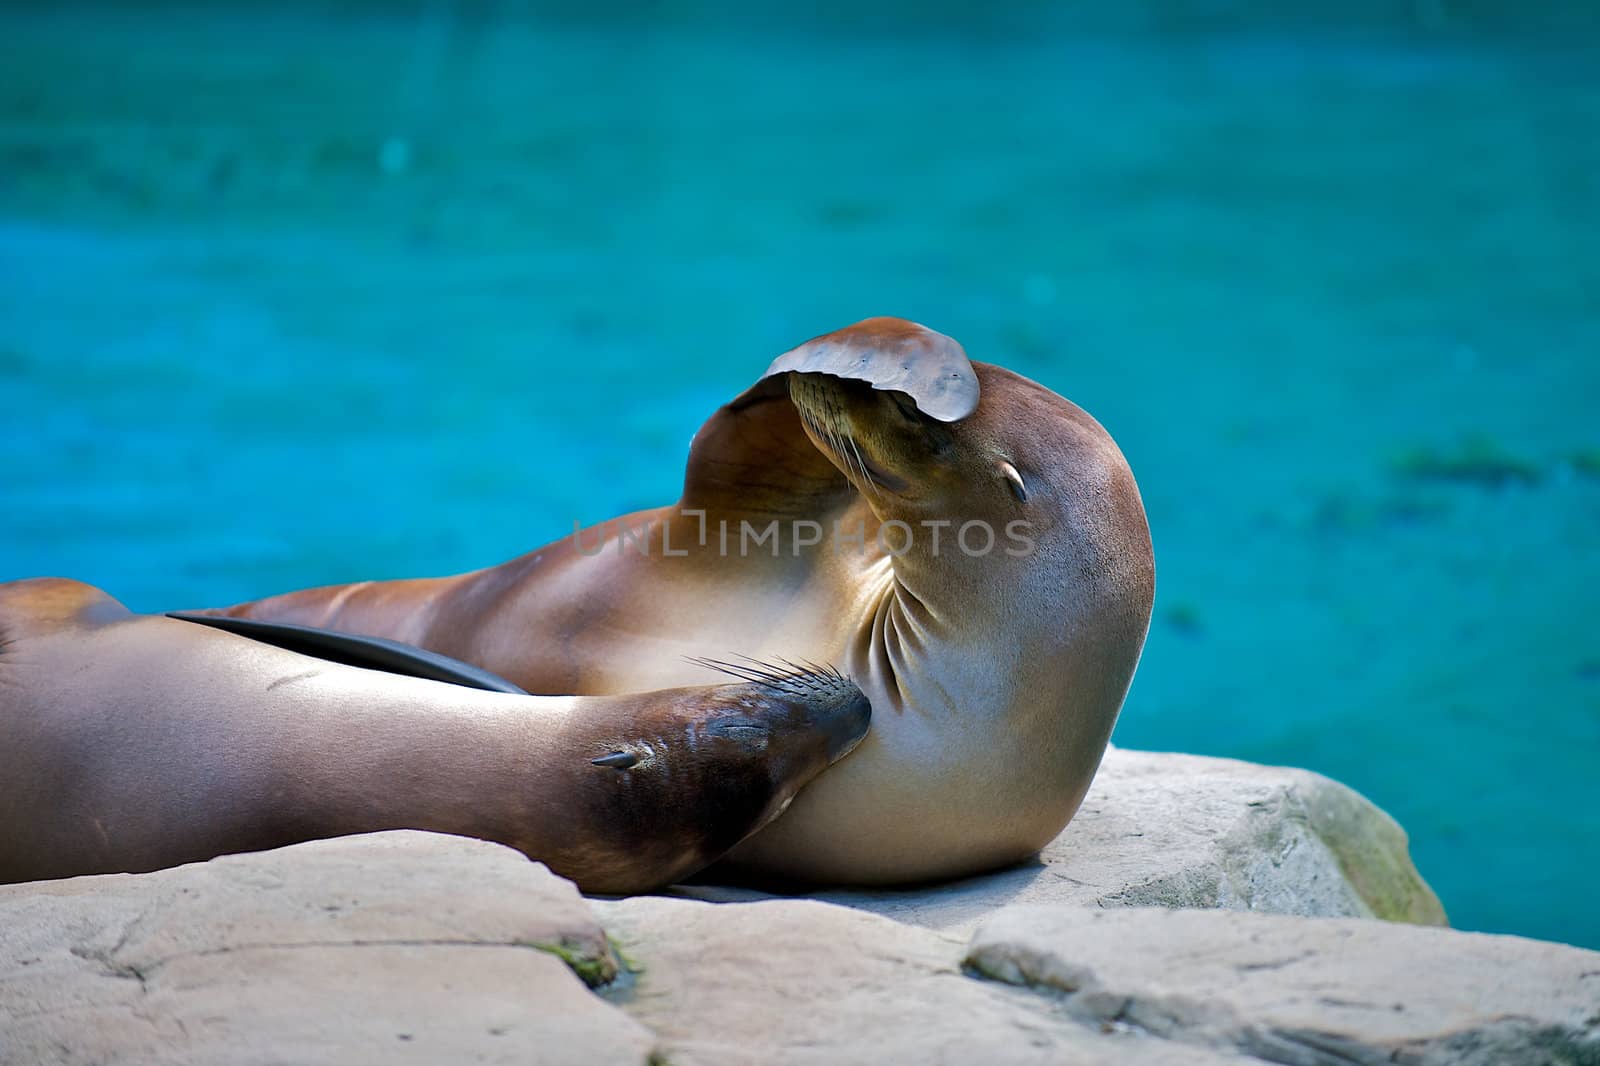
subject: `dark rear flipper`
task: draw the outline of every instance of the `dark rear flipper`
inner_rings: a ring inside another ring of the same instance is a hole
[[[180,611],[167,613],[167,617],[213,627],[290,651],[341,664],[455,684],[482,690],[527,696],[525,690],[491,672],[444,655],[388,639],[355,635],[303,625]]]

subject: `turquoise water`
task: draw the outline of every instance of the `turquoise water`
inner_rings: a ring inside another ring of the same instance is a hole
[[[958,337],[973,356],[1031,375],[1090,409],[1122,443],[1146,494],[1160,571],[1156,621],[1115,742],[1308,766],[1357,786],[1400,819],[1456,925],[1600,945],[1600,918],[1588,902],[1599,856],[1600,638],[1592,614],[1600,570],[1600,66],[1594,20],[1550,6],[1354,4],[1342,16],[1260,20],[1242,3],[1010,8],[967,22],[946,10],[920,23],[863,4],[802,26],[705,7],[643,7],[610,24],[518,4],[413,4],[0,9],[0,580],[55,573],[97,582],[138,610],[216,604],[313,583],[458,571],[503,560],[587,522],[675,497],[687,440],[703,418],[794,342],[871,314],[903,314]]]

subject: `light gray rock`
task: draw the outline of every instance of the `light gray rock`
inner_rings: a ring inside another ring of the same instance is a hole
[[[115,875],[0,887],[0,1063],[237,1063],[646,1062],[655,1043],[649,1033],[588,991],[576,973],[595,983],[615,975],[617,960],[575,887],[510,849],[465,839],[406,832],[313,843],[142,875]]]
[[[630,986],[607,994],[658,1035],[669,1060],[682,1066],[906,1062],[1140,1064],[1277,1063],[1286,1066],[1500,1066],[1600,1063],[1600,954],[1559,945],[1356,919],[1312,919],[1231,912],[1037,905],[1008,908],[985,920],[966,948],[950,935],[815,901],[777,900],[738,904],[642,898],[594,905],[637,973]]]
[[[1036,995],[964,975],[959,966],[965,950],[961,939],[862,912],[814,902],[782,900],[719,904],[660,897],[595,903],[596,910],[636,973],[630,985],[607,995],[660,1037],[667,1060],[677,1066],[810,1066],[895,1063],[1072,1064],[1082,1066],[1221,1066],[1249,1061],[1240,1056],[1177,1044],[1128,1030],[1109,1032],[1081,1024]]]
[[[972,939],[818,901],[785,900],[726,904],[658,897],[584,901],[572,886],[508,848],[450,837],[396,832],[300,846],[145,875],[96,877],[0,888],[0,1064],[125,1063],[195,1066],[205,1063],[673,1062],[679,1066],[908,1062],[1075,1063],[1091,1066],[1403,1063],[1600,1063],[1600,955],[1555,945],[1377,922],[1052,904],[1006,908],[988,918]]]
[[[1199,1048],[1299,1066],[1406,1063],[1475,1065],[1600,1063],[1600,953],[1538,941],[1356,920],[1319,920],[1215,911],[1103,910],[1038,905],[1008,908],[985,920],[973,937],[965,960],[973,970],[998,980],[1041,990],[1068,1015],[1090,1026],[1123,1028]]]
[[[1146,906],[1212,908],[1322,917],[1374,917],[1421,924],[1445,925],[1444,908],[1410,862],[1405,832],[1388,815],[1350,788],[1312,772],[1216,758],[1110,749],[1075,820],[1033,863],[996,873],[909,891],[821,891],[807,896],[950,932],[969,933],[986,914],[1009,904],[1048,902],[1100,907]],[[729,901],[769,898],[764,892],[695,884],[673,890],[689,898]]]

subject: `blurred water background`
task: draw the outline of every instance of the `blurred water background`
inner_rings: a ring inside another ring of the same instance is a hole
[[[635,3],[610,7],[437,1],[288,3],[0,4],[0,579],[56,573],[98,583],[138,610],[217,604],[315,583],[455,572],[501,561],[598,518],[675,499],[687,441],[701,421],[793,343],[874,313],[913,317],[1076,400],[1110,427],[1139,475],[1155,536],[1160,583],[1154,629],[1114,741],[1312,767],[1358,787],[1399,818],[1456,925],[1600,945],[1591,887],[1600,864],[1600,631],[1593,620],[1600,564],[1600,5],[1442,0],[1285,4],[1233,0],[981,5]]]

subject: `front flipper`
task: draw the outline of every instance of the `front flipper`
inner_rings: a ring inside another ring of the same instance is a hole
[[[527,696],[527,691],[489,671],[459,660],[415,646],[383,638],[362,636],[302,625],[180,611],[167,613],[167,617],[216,628],[294,652],[342,664],[459,685],[494,692]]]
[[[864,382],[878,390],[900,392],[910,397],[923,414],[942,422],[957,422],[971,415],[978,407],[980,390],[976,372],[960,344],[954,339],[907,320],[890,317],[875,317],[815,338],[778,357],[763,376],[763,381],[788,373],[821,374]]]

